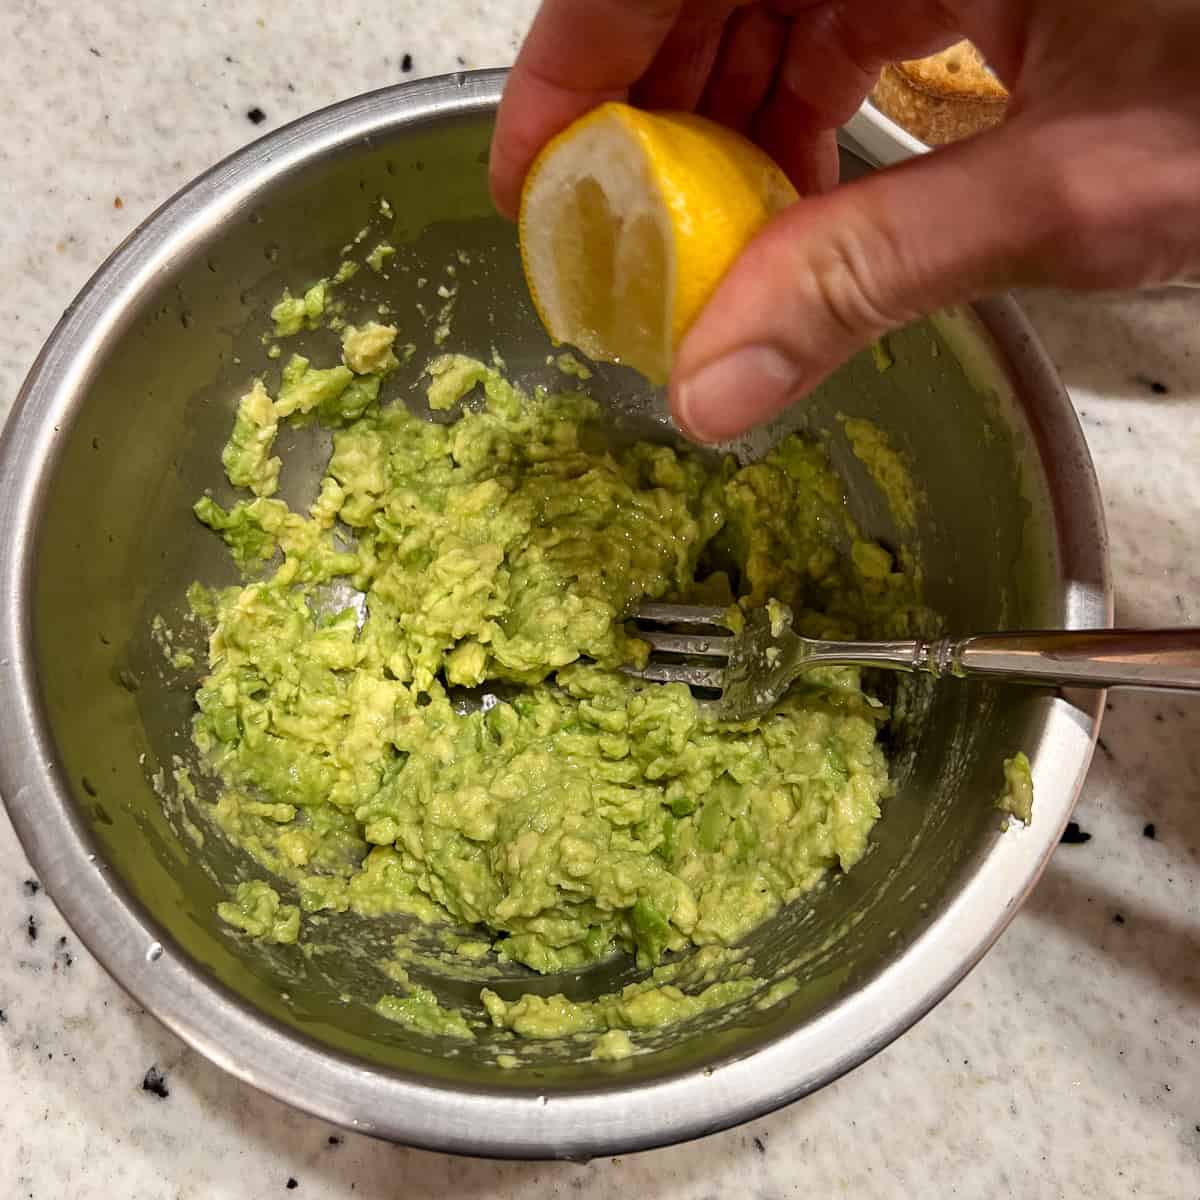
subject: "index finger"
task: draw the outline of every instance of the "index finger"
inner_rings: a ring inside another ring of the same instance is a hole
[[[599,103],[627,98],[629,87],[643,75],[677,20],[685,0],[544,0],[508,79],[498,114],[489,163],[491,191],[498,209],[510,218],[516,216],[522,183],[533,158],[550,138]]]

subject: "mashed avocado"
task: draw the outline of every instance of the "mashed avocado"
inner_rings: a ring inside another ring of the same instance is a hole
[[[283,904],[277,892],[263,881],[251,881],[238,885],[235,902],[223,902],[218,905],[218,915],[227,923],[255,937],[271,943],[288,944],[297,942],[300,925],[300,912],[296,906]]]
[[[1032,818],[1033,796],[1033,785],[1031,764],[1025,752],[1020,752],[1003,761],[1004,788],[996,802],[998,809],[1014,816],[1027,826]]]
[[[798,630],[820,636],[900,636],[920,604],[915,581],[849,519],[841,486],[819,444],[791,436],[761,462],[742,467],[644,441],[618,449],[605,438],[598,405],[583,392],[525,394],[491,366],[450,354],[428,365],[430,408],[458,414],[438,424],[379,401],[380,385],[396,364],[393,326],[346,327],[342,365],[322,370],[293,355],[273,396],[261,380],[243,398],[223,460],[230,483],[251,493],[227,510],[205,496],[195,514],[224,539],[248,581],[217,592],[193,591],[195,608],[211,625],[208,672],[196,693],[195,743],[221,790],[211,816],[297,899],[300,913],[410,914],[425,922],[475,926],[478,951],[546,973],[581,968],[619,951],[651,970],[673,951],[726,948],[829,872],[858,862],[891,784],[877,735],[888,714],[850,667],[812,671],[764,719],[721,725],[683,687],[642,684],[615,669],[647,654],[622,621],[644,598],[790,607]],[[666,965],[624,992],[585,1004],[530,995],[509,1003],[485,989],[481,998],[493,1025],[530,1038],[655,1027],[751,995],[759,982],[734,976],[689,992]],[[282,464],[270,453],[281,423],[311,415],[334,430],[331,460],[307,515],[274,498]],[[301,936],[298,912],[265,883],[244,885],[220,915],[246,933],[282,941]],[[472,1037],[464,1018],[415,986],[404,998],[385,997],[377,1010],[414,1029]],[[595,1054],[616,1059],[631,1049],[625,1035],[598,1040]],[[472,711],[460,704],[456,688],[495,688]]]

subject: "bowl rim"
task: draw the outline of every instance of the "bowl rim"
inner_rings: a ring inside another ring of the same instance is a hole
[[[1039,791],[1038,822],[998,841],[971,866],[946,909],[885,969],[816,1018],[737,1060],[627,1087],[616,1073],[583,1090],[547,1095],[530,1086],[492,1090],[441,1085],[362,1063],[273,1020],[196,967],[108,867],[76,811],[41,698],[32,634],[38,524],[58,454],[103,349],[118,335],[135,299],[215,226],[251,208],[260,189],[315,160],[422,122],[494,111],[507,71],[487,70],[419,80],[359,96],[301,118],[231,155],[175,194],[116,249],[69,306],[28,373],[0,438],[0,526],[10,533],[0,552],[0,788],[16,832],[41,882],[81,941],[126,992],[189,1045],[235,1077],[289,1104],[349,1129],[439,1151],[501,1157],[586,1159],[684,1141],[760,1116],[827,1084],[876,1053],[923,1016],[959,982],[1002,932],[1046,866],[1083,784],[1103,709],[1103,693],[1048,702],[1047,720],[1031,756]],[[1010,298],[978,302],[972,318],[1035,404],[1027,412],[1051,488],[1066,590],[1064,599],[1067,627],[1111,626],[1112,598],[1104,517],[1095,472],[1072,404],[1034,333]]]

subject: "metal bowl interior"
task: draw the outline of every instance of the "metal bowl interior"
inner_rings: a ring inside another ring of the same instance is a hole
[[[898,788],[859,867],[760,927],[747,946],[764,980],[793,975],[800,985],[788,1000],[763,1011],[743,1005],[645,1038],[650,1051],[620,1063],[590,1062],[562,1042],[540,1050],[522,1071],[498,1071],[489,1037],[467,1047],[411,1033],[374,1015],[370,1006],[390,985],[372,963],[394,925],[340,918],[319,932],[337,952],[306,957],[294,948],[260,949],[231,934],[214,915],[225,885],[260,872],[212,830],[199,850],[181,831],[184,804],[169,786],[174,756],[187,757],[191,678],[169,668],[149,632],[153,615],[178,615],[187,583],[233,580],[223,549],[190,515],[205,488],[226,500],[218,459],[236,399],[251,376],[268,368],[260,338],[271,301],[335,267],[342,247],[367,225],[392,239],[409,271],[386,280],[364,270],[347,293],[365,311],[386,297],[419,350],[401,394],[435,345],[416,308],[464,249],[449,348],[486,356],[498,348],[517,378],[545,380],[548,344],[526,299],[513,230],[490,213],[484,168],[500,72],[431,80],[350,101],[284,129],[222,164],[167,204],[113,256],[67,313],[29,377],[0,448],[0,521],[9,534],[2,566],[0,787],[35,869],[84,942],[140,1002],[212,1060],[282,1099],[357,1129],[443,1150],[536,1157],[613,1153],[699,1135],[756,1115],[822,1085],[889,1042],[944,995],[999,934],[1053,850],[1088,765],[1101,698],[1066,698],[1044,691],[953,682],[930,691],[890,733]],[[878,424],[907,457],[926,494],[916,541],[930,601],[952,628],[1107,625],[1110,613],[1103,518],[1087,451],[1068,401],[1011,303],[999,300],[911,327],[891,340],[896,365],[882,373],[864,355],[777,426],[735,450],[750,455],[795,426],[827,439],[861,522],[875,535],[899,542],[885,503],[847,447],[837,417],[862,416]],[[602,369],[593,383],[628,428],[666,437],[661,400],[621,369]],[[1032,757],[1037,795],[1033,825],[1003,832],[995,806],[1003,758],[1023,747]],[[506,978],[497,987],[594,995],[633,977],[628,962],[563,979]],[[315,480],[327,443],[305,430],[283,452],[296,499]],[[456,1004],[476,1004],[479,982],[432,971],[425,981]]]

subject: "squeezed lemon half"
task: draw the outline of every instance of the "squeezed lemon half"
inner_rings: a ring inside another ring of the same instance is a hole
[[[533,164],[523,189],[519,220],[520,245],[527,282],[538,314],[553,340],[575,345],[594,360],[630,364],[657,385],[667,381],[674,349],[743,247],[774,214],[797,199],[796,191],[776,162],[741,135],[694,114],[646,112],[612,101],[589,112],[550,141]]]

